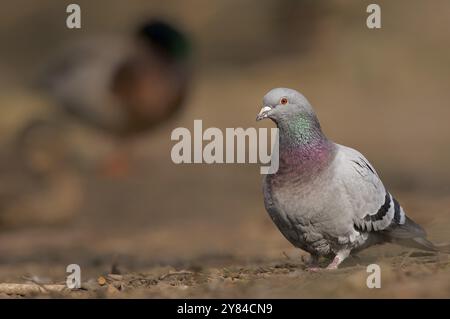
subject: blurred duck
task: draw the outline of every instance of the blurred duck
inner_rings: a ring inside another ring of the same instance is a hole
[[[168,24],[160,21],[150,21],[140,26],[130,37],[101,37],[85,40],[56,55],[44,69],[39,78],[39,91],[22,90],[1,95],[2,107],[0,119],[0,228],[61,224],[71,220],[78,215],[84,202],[83,177],[95,172],[107,177],[124,177],[129,171],[126,149],[129,139],[147,131],[166,120],[181,109],[187,93],[190,77],[190,45],[186,36]]]
[[[140,26],[130,38],[108,37],[93,38],[77,44],[53,59],[51,63],[46,67],[40,80],[41,87],[65,110],[79,118],[84,122],[115,136],[128,137],[147,131],[166,120],[182,107],[186,97],[191,73],[189,64],[190,44],[186,36],[174,27],[162,21],[152,20]]]
[[[130,171],[128,143],[130,138],[136,137],[163,123],[180,110],[184,104],[187,95],[191,77],[190,58],[191,45],[187,36],[169,24],[158,20],[151,20],[139,26],[129,37],[105,36],[86,39],[78,43],[71,45],[51,59],[51,63],[45,66],[39,81],[40,87],[64,112],[80,122],[100,131],[113,138],[119,147],[96,165],[100,174],[110,178],[125,177]]]

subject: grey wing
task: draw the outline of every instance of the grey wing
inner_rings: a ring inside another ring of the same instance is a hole
[[[343,155],[341,158],[343,169],[347,177],[344,183],[349,197],[352,201],[352,206],[354,210],[352,217],[355,229],[362,232],[375,233],[381,233],[399,238],[421,237],[425,236],[424,230],[408,218],[398,202],[385,188],[376,171],[366,158],[356,150],[343,146],[339,145],[339,150]]]

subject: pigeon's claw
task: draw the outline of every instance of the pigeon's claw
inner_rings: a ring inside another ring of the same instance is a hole
[[[338,266],[349,256],[350,252],[351,251],[346,249],[338,252],[331,263],[325,268],[328,270],[334,270],[338,269]]]

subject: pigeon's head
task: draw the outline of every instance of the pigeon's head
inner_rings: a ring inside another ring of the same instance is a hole
[[[295,90],[287,88],[275,88],[268,92],[263,99],[263,106],[256,118],[257,121],[267,118],[272,119],[275,123],[279,123],[284,119],[292,119],[295,115],[314,114],[313,110],[307,99],[300,93]]]

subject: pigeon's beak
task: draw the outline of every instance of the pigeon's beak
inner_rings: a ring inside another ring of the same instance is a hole
[[[268,106],[263,106],[256,118],[256,121],[259,121],[264,119],[268,117],[268,112],[272,110],[272,108]]]

